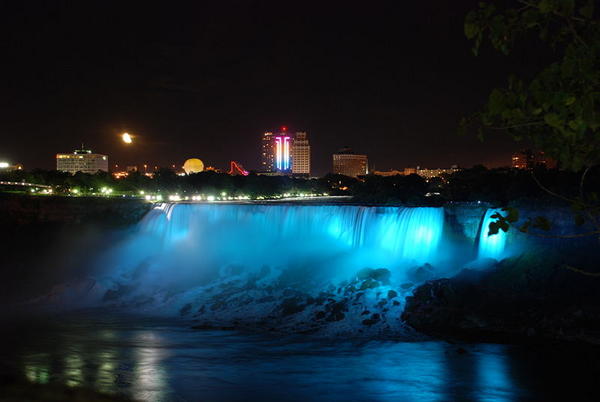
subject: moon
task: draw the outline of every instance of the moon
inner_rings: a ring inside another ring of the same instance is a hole
[[[130,144],[134,141],[132,141],[132,136],[128,133],[123,133],[122,135],[122,139],[124,143],[129,144]]]

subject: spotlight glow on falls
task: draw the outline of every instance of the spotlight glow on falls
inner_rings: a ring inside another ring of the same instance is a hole
[[[491,216],[497,213],[502,213],[502,210],[492,209],[486,211],[480,230],[478,254],[478,258],[492,258],[498,260],[504,256],[507,233],[501,230],[496,234],[489,235],[489,227],[490,223],[496,221]]]
[[[157,205],[144,218],[133,235],[98,259],[102,274],[96,277],[103,286],[116,291],[127,288],[132,300],[145,299],[161,300],[180,295],[184,300],[202,293],[205,286],[225,278],[251,277],[262,272],[269,272],[265,280],[281,283],[278,278],[300,282],[314,290],[354,278],[357,272],[365,268],[387,268],[391,273],[393,282],[398,286],[414,280],[414,272],[425,264],[433,268],[435,277],[452,275],[477,255],[477,250],[463,244],[460,253],[455,241],[446,235],[444,208],[375,207],[340,205],[298,205],[163,203]],[[498,258],[504,249],[504,238],[482,236],[479,240],[479,256]],[[486,226],[493,211],[488,211],[482,221]]]

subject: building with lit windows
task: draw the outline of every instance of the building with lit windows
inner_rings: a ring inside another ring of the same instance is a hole
[[[261,157],[260,172],[273,172],[275,169],[275,157],[276,159],[275,151],[274,136],[273,132],[265,132],[261,139]]]
[[[427,180],[429,180],[435,177],[441,177],[444,175],[450,175],[460,170],[458,165],[454,165],[449,168],[439,168],[431,169],[416,167],[416,174],[422,177]]]
[[[289,173],[291,170],[291,138],[287,133],[283,132],[282,133],[274,137],[275,155],[275,171],[282,173]]]
[[[287,132],[287,127],[282,127],[279,133],[269,132],[265,132],[262,137],[261,142],[261,160],[260,173],[265,174],[273,173],[274,174],[292,174],[292,138]]]
[[[548,167],[548,162],[544,154],[544,152],[540,151],[537,152],[530,149],[526,149],[516,153],[512,154],[511,166],[516,169],[521,169],[530,170],[536,167]]]
[[[306,132],[297,132],[294,137],[292,143],[292,150],[291,154],[292,162],[292,174],[300,176],[310,176],[311,164],[310,146]]]
[[[94,174],[100,171],[108,172],[108,157],[105,155],[92,153],[91,150],[80,149],[68,154],[56,154],[56,168],[57,170],[74,174],[80,171],[84,173]]]
[[[340,174],[352,177],[364,176],[368,174],[368,162],[367,155],[359,154],[355,154],[351,149],[346,147],[333,154],[333,174]]]

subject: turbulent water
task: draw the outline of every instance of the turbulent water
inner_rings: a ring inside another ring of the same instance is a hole
[[[444,208],[373,207],[344,205],[178,204],[157,204],[128,236],[97,257],[94,272],[88,279],[58,287],[44,300],[70,307],[112,306],[131,311],[184,316],[197,319],[205,325],[232,327],[243,326],[268,330],[274,328],[291,332],[315,332],[335,336],[346,334],[369,336],[387,334],[408,336],[400,318],[406,296],[422,281],[452,275],[478,258],[500,258],[505,247],[503,235],[486,236],[491,212],[475,220],[481,234],[478,239],[467,237],[449,224]]]

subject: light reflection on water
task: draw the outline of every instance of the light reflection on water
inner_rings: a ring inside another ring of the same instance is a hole
[[[212,331],[195,331],[180,323],[167,323],[148,319],[100,320],[79,319],[46,326],[38,326],[30,332],[21,326],[14,337],[4,339],[0,357],[2,372],[16,371],[33,383],[58,383],[69,386],[86,386],[108,394],[122,394],[144,401],[197,400],[280,400],[421,401],[475,400],[484,401],[543,400],[545,395],[559,395],[553,384],[559,384],[552,376],[566,369],[556,365],[559,359],[548,365],[543,354],[532,354],[521,348],[493,344],[455,345],[439,341],[416,342],[376,341],[363,342],[341,341],[321,341],[293,338],[280,338]],[[458,351],[463,346],[467,352]]]

